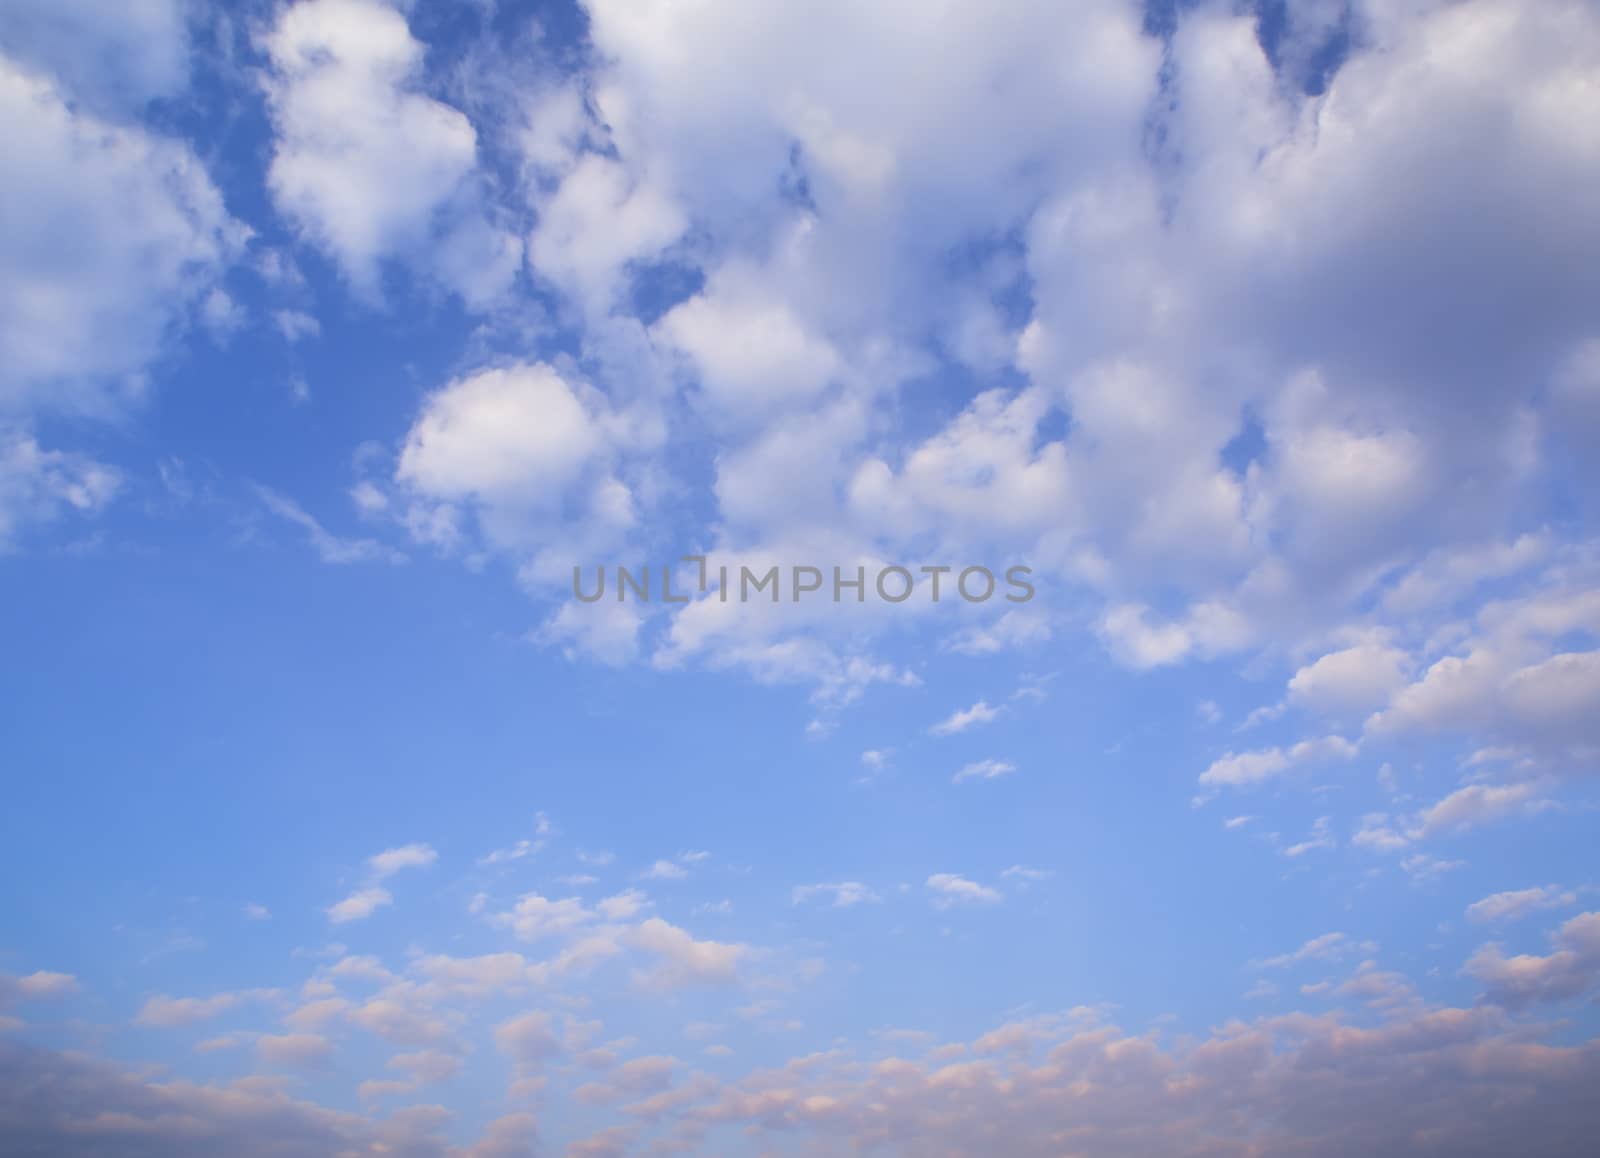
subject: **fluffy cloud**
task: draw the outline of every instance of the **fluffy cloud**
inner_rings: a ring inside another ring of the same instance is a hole
[[[424,47],[412,36],[403,14],[380,0],[306,0],[285,7],[263,43],[272,65],[268,90],[277,137],[267,179],[276,205],[306,236],[331,254],[357,290],[371,297],[381,290],[381,261],[405,255],[419,261],[430,241],[438,246],[434,266],[470,303],[483,304],[504,291],[521,260],[521,242],[485,222],[481,195],[471,179],[476,166],[477,134],[465,114],[419,91]]]
[[[137,396],[144,386],[141,374],[238,252],[246,230],[231,218],[199,159],[187,145],[76,110],[52,83],[0,55],[0,134],[9,162],[0,175],[0,195],[11,208],[0,223],[0,344],[7,352],[0,374],[0,413],[36,406],[103,411],[118,399]]]
[[[1368,709],[1384,702],[1389,694],[1405,682],[1409,667],[1409,657],[1403,650],[1371,641],[1328,653],[1297,671],[1287,684],[1290,700],[1324,712],[1335,713]]]
[[[120,108],[176,94],[186,83],[189,74],[187,14],[181,0],[149,0],[108,10],[93,0],[14,0],[0,16],[0,50],[43,71],[54,73],[78,97],[98,107]]]
[[[1600,913],[1590,912],[1571,918],[1553,935],[1554,949],[1549,955],[1521,954],[1507,957],[1499,944],[1489,944],[1479,949],[1466,964],[1464,972],[1486,984],[1488,999],[1510,1008],[1520,1008],[1540,1002],[1554,1002],[1576,998],[1589,990],[1600,976]]]
[[[691,985],[717,985],[731,983],[737,979],[739,966],[749,953],[747,946],[696,939],[686,931],[659,918],[649,918],[634,928],[629,935],[630,943],[658,957],[657,966],[639,974],[640,981],[650,989],[671,989]]]

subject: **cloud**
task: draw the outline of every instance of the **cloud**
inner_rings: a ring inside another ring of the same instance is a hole
[[[1419,819],[1418,834],[1424,837],[1467,829],[1523,811],[1537,804],[1538,786],[1532,782],[1499,786],[1480,784],[1469,785],[1453,792],[1424,810]]]
[[[75,107],[52,83],[0,55],[0,115],[9,162],[0,175],[0,196],[11,209],[0,224],[0,346],[8,352],[0,371],[0,412],[36,407],[106,414],[143,392],[142,371],[167,345],[239,252],[247,231],[230,216],[199,159],[187,145],[135,128],[108,122]]]
[[[444,499],[476,498],[534,505],[550,501],[550,493],[566,487],[601,446],[602,436],[584,401],[554,369],[542,362],[487,370],[451,383],[428,396],[400,454],[397,475],[401,480],[430,495]]]
[[[630,944],[659,958],[655,968],[637,974],[638,981],[647,989],[659,991],[702,985],[725,985],[737,980],[739,966],[749,953],[745,945],[695,939],[687,932],[659,918],[650,918],[634,928],[629,935]]]
[[[74,96],[101,111],[118,112],[179,93],[188,81],[190,48],[186,16],[180,0],[153,0],[108,11],[91,0],[14,0],[0,23],[0,47],[8,56],[56,76]]]
[[[952,778],[953,784],[975,779],[993,779],[1011,774],[1016,771],[1016,766],[1010,762],[989,758],[963,766]]]
[[[225,992],[202,998],[174,998],[164,995],[154,996],[146,1000],[135,1019],[136,1024],[160,1028],[184,1027],[212,1019],[246,1001],[269,999],[277,995],[275,990],[251,990],[235,992]]]
[[[276,207],[307,239],[329,252],[358,292],[374,299],[381,292],[381,262],[403,256],[427,267],[430,243],[432,271],[474,305],[487,304],[507,288],[521,259],[521,242],[487,222],[480,192],[474,182],[478,136],[465,114],[419,91],[424,47],[412,36],[402,13],[378,0],[307,0],[285,6],[261,44],[271,64],[266,87],[276,136],[267,181]]]
[[[561,1054],[565,1048],[556,1033],[551,1015],[542,1011],[531,1011],[502,1023],[495,1028],[494,1035],[497,1046],[514,1060],[522,1073],[535,1069],[548,1060]]]
[[[960,733],[973,727],[991,722],[1000,715],[1002,709],[990,707],[985,701],[980,700],[969,708],[957,711],[928,730],[935,736],[946,736]]]
[[[852,880],[838,883],[804,885],[795,887],[792,891],[792,901],[796,906],[812,900],[830,900],[832,907],[841,908],[852,907],[859,904],[881,902],[881,897],[867,885]]]
[[[1332,960],[1355,951],[1360,951],[1362,947],[1354,945],[1343,932],[1332,932],[1312,938],[1292,952],[1270,958],[1260,963],[1267,968],[1281,968],[1315,960]]]
[[[1011,866],[1002,872],[1001,877],[1007,880],[1013,879],[1022,881],[1024,884],[1040,882],[1054,877],[1054,871],[1033,868],[1019,864]]]
[[[1418,853],[1405,857],[1401,862],[1401,868],[1416,881],[1429,881],[1464,866],[1464,861],[1441,859],[1425,853]]]
[[[336,925],[366,919],[379,909],[392,904],[393,896],[387,889],[377,886],[367,886],[356,890],[327,909],[329,920]]]
[[[340,924],[363,920],[374,914],[377,910],[393,904],[393,895],[381,882],[406,869],[430,867],[437,859],[437,853],[429,844],[414,843],[387,849],[367,859],[368,879],[366,883],[326,910],[330,923]]]
[[[1277,747],[1235,754],[1231,752],[1213,762],[1199,777],[1200,785],[1210,789],[1251,786],[1272,778],[1298,765],[1335,759],[1352,759],[1357,753],[1356,746],[1342,737],[1331,735],[1318,739],[1302,741],[1287,749]]]
[[[939,873],[928,876],[925,885],[934,895],[934,902],[937,907],[946,908],[956,904],[995,904],[1003,898],[996,889],[981,885],[957,874]]]
[[[675,862],[667,860],[657,860],[646,870],[640,874],[642,879],[665,880],[680,880],[688,877],[688,871],[681,865]]]
[[[0,973],[0,1010],[16,1002],[58,999],[76,992],[78,988],[77,978],[70,974],[47,971],[38,971],[21,977]]]
[[[304,1068],[324,1063],[333,1053],[333,1044],[325,1038],[314,1034],[294,1033],[279,1035],[266,1034],[257,1038],[255,1044],[256,1056],[268,1065],[290,1068]]]
[[[423,843],[413,843],[386,850],[369,858],[368,865],[374,880],[382,880],[404,869],[430,867],[437,859],[437,853],[431,846]]]
[[[43,449],[31,435],[0,428],[0,554],[14,548],[21,530],[27,525],[48,522],[65,510],[87,515],[96,513],[110,503],[122,486],[121,471],[83,455]]]
[[[1316,818],[1311,832],[1306,838],[1283,849],[1283,855],[1290,858],[1296,858],[1313,851],[1331,849],[1337,847],[1337,842],[1332,833],[1332,819],[1326,816]]]
[[[1466,910],[1467,918],[1480,923],[1489,923],[1518,920],[1540,910],[1567,906],[1577,903],[1577,894],[1552,885],[1495,893],[1469,905]]]
[[[66,1158],[158,1152],[176,1158],[195,1158],[225,1152],[248,1158],[306,1158],[340,1152],[402,1152],[422,1158],[449,1158],[460,1153],[439,1134],[442,1119],[430,1114],[399,1114],[381,1122],[288,1097],[279,1086],[246,1079],[230,1084],[206,1085],[177,1079],[153,1082],[105,1062],[0,1042],[0,1116],[6,1121],[10,1144]],[[504,1130],[491,1123],[484,1137],[502,1136]]]
[[[1369,709],[1386,701],[1389,695],[1405,682],[1410,665],[1406,651],[1374,642],[1367,643],[1329,653],[1297,671],[1288,683],[1288,694],[1291,701],[1325,713],[1337,713]]]
[[[1600,912],[1590,912],[1571,918],[1552,935],[1554,950],[1546,956],[1524,954],[1507,957],[1499,944],[1485,945],[1475,952],[1462,971],[1487,985],[1487,999],[1511,1009],[1520,1009],[1537,1003],[1566,1001],[1580,996],[1589,990],[1600,976]]]
[[[290,499],[266,487],[256,486],[256,492],[262,503],[272,514],[303,529],[322,562],[337,565],[371,562],[402,563],[407,559],[401,552],[371,539],[342,538],[327,531],[319,521]]]

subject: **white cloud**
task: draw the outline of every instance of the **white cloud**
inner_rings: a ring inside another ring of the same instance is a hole
[[[386,878],[404,869],[429,867],[437,861],[437,853],[431,846],[423,843],[413,843],[385,850],[369,858],[367,863],[374,879],[379,880]]]
[[[477,135],[465,114],[419,91],[424,47],[412,36],[402,13],[378,0],[305,0],[285,7],[262,44],[272,66],[267,87],[276,137],[267,181],[276,205],[309,239],[330,253],[358,292],[374,298],[381,292],[381,262],[390,257],[420,258],[433,243],[435,270],[474,305],[489,302],[507,286],[521,259],[521,242],[484,221],[481,196],[472,179],[477,159]]]
[[[1324,816],[1315,820],[1310,834],[1306,838],[1283,849],[1283,856],[1296,858],[1314,851],[1331,849],[1337,847],[1337,842],[1332,833],[1332,818]]]
[[[688,986],[729,984],[737,980],[740,964],[748,956],[748,948],[743,945],[696,939],[686,931],[659,918],[650,918],[634,928],[628,936],[631,944],[654,955],[658,960],[657,966],[636,975],[641,985],[652,990],[669,990]]]
[[[401,552],[370,538],[344,538],[329,532],[319,521],[290,499],[268,488],[257,486],[256,491],[262,503],[272,514],[303,529],[322,562],[337,565],[371,562],[402,563],[407,559]]]
[[[967,903],[990,904],[998,903],[1003,897],[997,890],[974,882],[958,874],[940,873],[928,876],[925,885],[934,895],[934,904],[941,908]]]
[[[1394,852],[1411,846],[1411,838],[1399,828],[1387,813],[1375,812],[1364,815],[1360,826],[1351,839],[1352,845],[1380,852]]]
[[[14,548],[24,526],[54,520],[64,509],[83,514],[94,514],[110,503],[123,484],[120,471],[79,454],[42,449],[32,436],[0,428],[0,554]]]
[[[176,95],[185,86],[189,75],[187,14],[180,0],[150,0],[109,9],[93,0],[12,0],[0,21],[0,49],[14,58],[56,76],[75,97],[99,109],[136,108],[149,100]]]
[[[1364,947],[1356,945],[1343,932],[1332,932],[1312,938],[1292,952],[1269,958],[1261,963],[1264,968],[1282,968],[1310,961],[1336,959],[1354,952],[1363,951]]]
[[[1014,865],[1001,872],[1002,879],[1014,879],[1029,883],[1034,883],[1050,879],[1056,874],[1050,871],[1033,868],[1022,865]]]
[[[1467,917],[1475,922],[1488,923],[1518,920],[1538,911],[1571,905],[1577,903],[1577,893],[1554,886],[1542,886],[1493,894],[1469,905],[1466,910]]]
[[[539,204],[539,221],[528,242],[528,260],[535,270],[576,297],[586,308],[603,318],[619,291],[622,272],[628,263],[655,257],[678,237],[688,223],[681,209],[656,185],[631,175],[621,163],[590,152],[579,159],[551,195]]]
[[[1465,862],[1458,860],[1442,859],[1426,853],[1415,853],[1402,859],[1401,868],[1417,882],[1430,881],[1462,867]]]
[[[710,404],[719,411],[740,417],[759,415],[773,407],[812,400],[839,369],[839,358],[826,342],[807,333],[802,322],[781,302],[761,302],[759,287],[752,287],[737,271],[725,268],[706,292],[678,305],[656,325],[661,335],[692,358],[699,372],[699,382]]]
[[[379,909],[392,904],[393,896],[387,889],[376,886],[368,886],[356,890],[327,909],[328,919],[336,925],[366,919]]]
[[[429,396],[407,438],[398,463],[398,478],[429,494],[446,499],[474,497],[535,505],[548,502],[568,484],[601,446],[600,432],[577,392],[552,367],[538,362],[487,370],[453,382]]]
[[[797,905],[802,904],[814,899],[829,900],[833,907],[845,908],[864,903],[878,903],[882,898],[867,885],[853,881],[836,883],[796,886],[792,892],[792,902]]]
[[[0,55],[0,136],[8,161],[0,173],[0,198],[11,208],[0,222],[0,345],[7,353],[0,371],[0,411],[37,406],[103,412],[144,390],[143,371],[209,292],[240,248],[247,231],[230,217],[199,159],[187,145],[99,119],[70,105],[50,83]]]
[[[1537,804],[1538,785],[1530,783],[1502,785],[1473,784],[1455,791],[1423,811],[1419,819],[1418,835],[1428,836],[1470,828],[1515,814]]]
[[[1323,713],[1339,713],[1366,710],[1384,702],[1393,691],[1405,682],[1410,666],[1407,652],[1375,641],[1368,641],[1346,649],[1329,653],[1297,671],[1287,686],[1290,700]]]
[[[1016,771],[1016,766],[1010,762],[990,758],[964,765],[952,778],[953,784],[975,779],[993,779],[1011,774]]]
[[[1001,709],[989,706],[985,701],[980,700],[969,708],[956,711],[929,729],[930,733],[937,736],[946,736],[961,733],[973,727],[991,722],[1001,715]]]
[[[1295,766],[1334,759],[1352,759],[1357,753],[1356,746],[1342,737],[1331,735],[1317,739],[1302,741],[1287,749],[1276,747],[1236,754],[1230,753],[1214,761],[1200,776],[1199,783],[1209,789],[1251,786],[1272,778]]]

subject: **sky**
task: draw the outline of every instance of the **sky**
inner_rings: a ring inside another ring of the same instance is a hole
[[[138,0],[7,0],[0,19],[0,1154],[57,1158],[633,1158],[1274,1156],[1584,1154],[1600,1123],[1600,791],[1600,8],[1588,0],[873,0],[582,0]]]

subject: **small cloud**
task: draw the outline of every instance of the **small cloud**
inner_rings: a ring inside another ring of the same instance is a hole
[[[1464,862],[1460,860],[1446,860],[1423,853],[1418,853],[1401,860],[1401,868],[1415,880],[1420,882],[1435,879],[1449,872],[1464,866]]]
[[[275,312],[273,317],[274,324],[286,342],[292,345],[308,338],[319,336],[321,332],[320,325],[316,318],[306,312],[290,309],[282,309]]]
[[[847,881],[836,883],[823,883],[798,886],[792,890],[792,903],[798,905],[814,900],[831,899],[831,907],[851,907],[864,903],[878,903],[882,900],[877,893],[862,882]]]
[[[384,851],[369,858],[368,863],[374,879],[381,880],[407,868],[419,868],[431,866],[437,860],[437,853],[431,846],[423,843],[413,843]]]
[[[1002,900],[1002,895],[997,890],[979,884],[957,874],[937,873],[927,878],[925,885],[935,896],[935,905],[940,908],[947,908],[955,904],[969,903],[994,904]]]
[[[640,874],[642,879],[657,880],[678,880],[687,877],[688,873],[684,867],[672,861],[662,859],[655,862],[651,867]]]
[[[952,783],[960,783],[975,779],[993,779],[1014,773],[1017,769],[1014,764],[1004,761],[990,758],[964,765],[952,778]]]
[[[327,915],[332,923],[339,924],[366,919],[380,908],[392,904],[393,897],[384,887],[371,886],[356,891],[327,909]]]
[[[980,700],[969,709],[959,710],[930,728],[930,734],[937,736],[946,736],[960,733],[972,727],[991,722],[1000,715],[1000,709],[991,707],[984,701]]]
[[[371,562],[404,563],[407,559],[403,553],[371,539],[342,538],[326,530],[319,521],[290,499],[265,487],[256,486],[256,493],[265,508],[279,518],[300,527],[322,561],[329,564],[340,565]]]
[[[1003,871],[1001,875],[1002,879],[1013,879],[1022,881],[1026,883],[1033,883],[1051,879],[1055,876],[1054,872],[1032,868],[1018,864],[1010,867]]]
[[[1538,911],[1575,904],[1579,898],[1576,893],[1551,885],[1493,894],[1468,906],[1466,913],[1469,919],[1481,923],[1517,920]]]
[[[1337,848],[1337,842],[1332,834],[1330,817],[1322,816],[1314,821],[1311,833],[1302,841],[1283,849],[1283,856],[1295,858],[1313,851]]]

